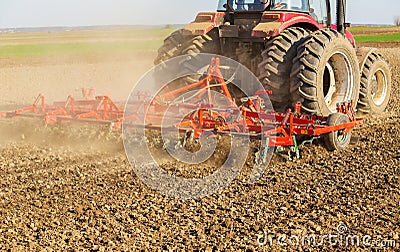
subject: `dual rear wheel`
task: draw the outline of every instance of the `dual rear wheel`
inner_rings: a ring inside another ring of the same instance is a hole
[[[360,85],[360,74],[358,60],[354,49],[350,42],[344,36],[333,30],[324,29],[313,33],[310,37],[298,50],[292,69],[290,91],[292,102],[302,101],[302,108],[304,112],[319,114],[326,116],[336,112],[336,107],[338,103],[353,101],[355,109],[359,95]]]
[[[373,50],[365,48],[360,48],[357,52],[347,38],[335,31],[330,29],[322,29],[311,34],[307,40],[302,45],[298,47],[297,54],[293,61],[294,62],[291,73],[290,93],[293,104],[300,100],[303,104],[302,108],[304,112],[320,114],[326,116],[336,112],[336,107],[337,103],[353,101],[354,109],[361,114],[378,114],[383,112],[387,106],[390,98],[391,86],[391,74],[389,65],[381,54],[377,53]],[[368,53],[360,54],[360,51],[364,51]]]
[[[336,112],[336,103],[352,101],[355,109],[364,114],[378,114],[384,111],[389,101],[391,89],[391,78],[390,67],[382,55],[371,50],[357,59],[356,51],[346,37],[331,29],[324,29],[311,33],[303,28],[293,27],[285,30],[278,36],[268,42],[262,56],[262,60],[259,66],[259,73],[258,77],[266,89],[272,90],[271,101],[276,110],[283,111],[299,101],[303,104],[302,108],[304,112],[320,114],[326,116]],[[188,58],[176,69],[170,69],[170,72],[179,72],[183,75],[191,70],[198,54],[203,53],[220,54],[220,44],[216,34],[209,34],[201,36],[184,36],[181,29],[168,36],[160,50],[154,63],[158,64],[174,57],[187,54]],[[196,81],[186,76],[180,82],[187,83]],[[160,65],[164,68],[169,66],[165,64]],[[362,47],[358,52],[363,51]]]
[[[300,100],[303,112],[329,116],[328,125],[335,125],[350,122],[347,116],[336,112],[337,103],[353,101],[354,109],[363,114],[378,114],[384,111],[390,99],[391,85],[391,78],[390,67],[382,55],[372,50],[359,49],[358,54],[347,38],[336,31],[331,29],[323,29],[312,33],[302,28],[295,27],[286,29],[278,36],[268,42],[262,56],[262,60],[258,67],[259,71],[259,79],[266,89],[274,92],[269,97],[276,111],[284,111]],[[192,70],[192,63],[196,61],[196,56],[200,53],[208,53],[219,54],[220,48],[219,40],[212,34],[200,36],[184,37],[181,30],[174,33],[166,39],[164,45],[160,48],[158,56],[155,61],[156,65],[171,58],[182,55],[188,55],[187,60],[180,65],[179,70],[171,68],[171,72],[180,71],[184,75],[186,71]],[[350,143],[351,132],[336,131],[324,136],[325,144],[329,150],[342,149]],[[181,81],[187,84],[197,81],[185,76]],[[168,67],[166,63],[160,67]]]
[[[360,94],[357,108],[360,113],[367,114],[378,114],[383,113],[388,104],[390,98],[391,88],[391,73],[389,65],[382,55],[372,50],[365,59],[365,63],[361,67],[361,81]]]

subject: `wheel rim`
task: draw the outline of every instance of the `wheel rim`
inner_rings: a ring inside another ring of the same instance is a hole
[[[351,100],[354,93],[354,88],[353,71],[350,62],[348,58],[343,52],[337,52],[332,54],[327,63],[325,67],[323,78],[323,92],[325,104],[332,113],[336,112],[336,107],[337,103],[339,103]]]
[[[376,106],[380,106],[385,102],[387,94],[388,88],[388,84],[387,77],[385,73],[382,69],[378,69],[374,74],[374,75],[371,82],[371,96],[373,101]]]
[[[328,62],[326,66],[325,65],[324,78],[324,86],[323,84],[324,92],[324,99],[326,104],[330,104],[332,101],[333,96],[336,90],[336,84],[334,72],[332,65]]]
[[[343,134],[343,131],[338,131],[337,134],[337,138],[338,142],[342,144],[346,142],[348,135],[348,133]]]

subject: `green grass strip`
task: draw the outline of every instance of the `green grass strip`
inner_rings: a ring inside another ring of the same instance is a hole
[[[400,42],[400,33],[386,33],[388,34],[383,34],[365,35],[357,35],[355,36],[356,42]]]
[[[12,45],[0,46],[0,57],[3,58],[24,57],[45,56],[75,55],[94,54],[124,53],[156,50],[162,43],[162,39],[155,39],[153,40],[127,41],[127,42],[122,41],[110,42],[93,42],[71,43],[40,44],[30,44]]]
[[[1,34],[0,40],[2,38],[14,39],[13,38],[19,39],[26,38],[42,38],[65,37],[72,37],[87,38],[108,36],[109,37],[113,35],[120,37],[120,36],[125,37],[134,37],[138,38],[143,37],[141,38],[152,37],[165,37],[176,29],[170,28],[165,29],[136,29],[116,30],[82,31],[55,32],[41,32],[19,33],[7,33]]]

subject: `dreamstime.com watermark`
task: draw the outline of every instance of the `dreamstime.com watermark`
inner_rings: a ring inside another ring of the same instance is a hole
[[[337,228],[337,232],[333,233],[318,235],[313,234],[295,235],[288,236],[284,234],[276,234],[270,233],[266,230],[264,230],[262,235],[257,235],[257,242],[260,247],[301,247],[305,248],[310,247],[337,247],[341,248],[356,247],[379,248],[395,248],[397,244],[397,240],[383,239],[376,239],[370,235],[358,234],[352,234],[348,231],[348,227],[342,222]]]

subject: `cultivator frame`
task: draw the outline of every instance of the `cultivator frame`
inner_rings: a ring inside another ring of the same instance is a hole
[[[199,139],[204,132],[211,133],[206,135],[231,135],[244,136],[265,140],[263,147],[265,152],[267,147],[293,147],[297,157],[299,156],[298,141],[300,137],[311,143],[316,138],[336,132],[337,137],[346,135],[355,127],[364,124],[364,119],[355,117],[352,101],[337,105],[337,112],[347,116],[347,122],[334,125],[329,125],[329,118],[313,114],[301,114],[301,103],[297,103],[293,110],[289,109],[284,113],[265,109],[263,95],[271,94],[271,91],[262,90],[258,91],[253,96],[240,99],[242,104],[236,107],[236,101],[229,92],[228,85],[221,73],[219,58],[213,58],[206,76],[198,82],[160,94],[152,98],[148,95],[138,93],[139,101],[129,101],[127,107],[132,110],[141,106],[149,108],[146,113],[138,111],[129,116],[124,115],[124,111],[107,96],[94,96],[93,91],[89,94],[84,90],[82,95],[86,98],[82,100],[76,100],[70,95],[65,102],[56,102],[51,106],[45,105],[45,98],[41,93],[36,99],[32,106],[26,107],[10,112],[0,112],[0,118],[34,117],[41,118],[48,124],[74,122],[80,122],[110,125],[110,129],[120,130],[124,122],[131,127],[146,127],[160,129],[164,127],[160,123],[169,107],[164,101],[173,99],[177,95],[196,88],[198,101],[204,96],[208,97],[208,103],[186,103],[182,102],[171,107],[178,113],[185,114],[184,118],[178,118],[180,123],[173,125],[168,125],[168,128],[175,127],[181,132],[185,132],[185,139]],[[216,87],[220,88],[220,92],[225,96],[229,104],[226,108],[216,107],[210,94],[211,89],[215,90]],[[238,118],[229,122],[224,118],[233,117]],[[145,123],[141,125],[136,123],[142,119]]]
[[[70,95],[64,102],[54,102],[53,105],[46,105],[44,94],[39,94],[31,106],[21,108],[14,111],[0,113],[0,118],[35,118],[42,119],[45,124],[59,124],[71,122],[80,122],[97,124],[110,125],[111,129],[116,130],[120,129],[123,119],[123,112],[116,103],[113,102],[109,96],[98,96],[92,97],[92,95],[88,95],[84,88],[82,92],[85,99],[77,100]]]

